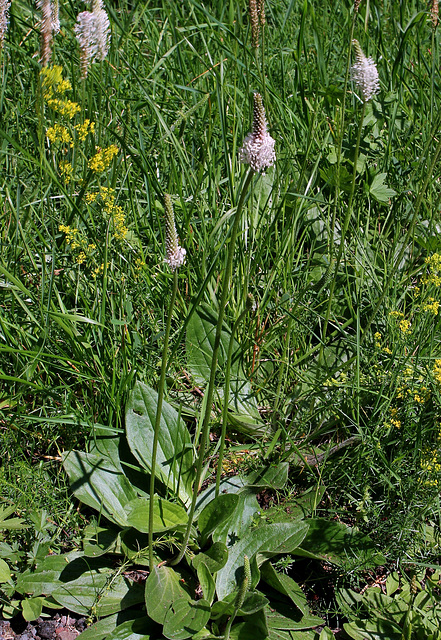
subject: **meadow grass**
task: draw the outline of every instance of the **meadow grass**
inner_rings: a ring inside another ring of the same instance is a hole
[[[165,264],[164,193],[170,193],[186,261],[179,271],[177,297],[172,311],[166,394],[193,426],[199,411],[190,393],[197,386],[186,368],[185,329],[202,302],[217,310],[220,298],[220,274],[226,263],[230,227],[247,178],[237,153],[251,127],[253,91],[262,94],[277,155],[277,164],[253,180],[240,222],[232,266],[233,281],[226,300],[226,324],[235,329],[245,373],[265,421],[265,437],[239,434],[229,426],[229,438],[259,450],[259,460],[291,460],[297,455],[325,454],[318,465],[291,466],[294,486],[327,485],[326,495],[316,510],[356,525],[373,537],[391,565],[431,564],[439,554],[441,459],[441,384],[440,313],[441,262],[439,172],[439,37],[424,3],[362,0],[357,14],[351,2],[267,0],[264,45],[253,49],[246,1],[108,2],[112,41],[107,59],[93,64],[83,79],[73,29],[80,2],[60,3],[61,32],[54,39],[51,76],[40,73],[38,12],[32,3],[13,0],[1,58],[0,131],[1,228],[0,247],[0,384],[2,493],[20,509],[33,509],[43,467],[46,486],[60,476],[56,459],[62,451],[92,442],[97,428],[123,432],[125,404],[135,379],[158,386],[169,296],[174,278]],[[364,105],[349,78],[353,37],[377,63],[381,91]],[[53,97],[79,105],[73,118],[51,108]],[[57,495],[67,514],[72,510],[62,480],[57,480]],[[356,436],[349,446],[328,458],[326,448]],[[63,126],[65,139],[48,139],[48,129]],[[54,512],[53,494],[36,506]],[[253,297],[253,311],[243,314],[248,294]],[[26,469],[27,487],[13,478]],[[347,578],[359,568],[348,567]]]

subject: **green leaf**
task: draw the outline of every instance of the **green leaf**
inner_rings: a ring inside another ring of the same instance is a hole
[[[210,374],[217,320],[217,314],[207,305],[201,305],[192,315],[187,327],[186,340],[186,346],[188,367],[193,375],[197,383],[201,385],[208,382]],[[242,370],[242,359],[239,345],[234,338],[233,343],[233,353],[230,371],[230,389],[229,406],[231,410],[229,417],[237,428],[246,433],[263,436],[266,430],[261,420],[256,401],[252,394],[250,385]],[[220,369],[224,369],[227,361],[227,356],[231,335],[230,330],[224,325],[222,329],[218,357],[218,365]]]
[[[145,586],[145,599],[148,615],[156,622],[160,624],[164,624],[167,612],[173,602],[184,599],[190,601],[190,595],[182,588],[180,575],[175,570],[170,567],[164,566],[155,566],[148,576]]]
[[[43,607],[44,598],[37,597],[33,598],[24,599],[21,603],[23,616],[25,620],[30,621],[36,620],[41,615]]]
[[[158,630],[155,624],[147,616],[133,620],[129,620],[117,626],[106,638],[106,640],[149,640],[158,638],[157,632]]]
[[[175,410],[168,403],[164,402],[160,422],[158,447],[156,467],[156,476],[185,504],[189,503],[191,499],[192,480],[194,475],[193,462],[193,452],[190,435],[183,421]],[[127,438],[131,451],[143,468],[150,471],[151,467],[154,430],[158,395],[154,390],[137,381],[130,395],[126,411],[126,428]]]
[[[223,479],[220,484],[220,493],[224,494],[239,493],[246,485],[245,480],[239,475]],[[216,489],[215,484],[212,484],[199,494],[196,505],[195,518],[196,519],[202,510],[208,503],[215,499],[216,493]]]
[[[255,515],[260,511],[260,506],[258,502],[254,491],[247,488],[239,493],[237,504],[233,512],[229,517],[225,519],[223,524],[218,525],[212,536],[213,540],[223,542],[228,546],[230,546],[243,537],[248,534],[253,523]]]
[[[22,594],[44,595],[52,593],[55,587],[60,584],[59,574],[74,560],[81,557],[80,552],[72,552],[67,554],[48,556],[38,563],[34,571],[28,569],[18,575],[16,586],[17,591]]]
[[[269,635],[262,635],[262,631],[260,627],[248,622],[243,622],[232,626],[230,637],[231,640],[265,640]]]
[[[193,602],[185,598],[181,598],[172,602],[166,614],[163,630],[164,636],[170,640],[183,640],[192,636],[203,628],[210,618],[210,606],[208,602],[204,600],[200,600]]]
[[[103,555],[115,546],[120,531],[110,528],[99,526],[95,520],[85,527],[83,534],[83,548],[85,556],[90,557],[99,557]]]
[[[282,489],[285,485],[288,479],[289,463],[287,462],[282,462],[282,463],[268,467],[264,467],[250,474],[246,478],[246,484],[251,487],[261,488]]]
[[[208,504],[205,507],[200,514],[198,520],[198,526],[201,533],[201,547],[205,544],[209,536],[219,525],[224,523],[233,513],[239,501],[239,496],[236,494],[221,494]]]
[[[269,561],[261,566],[261,577],[269,586],[288,597],[299,610],[305,615],[309,615],[309,608],[306,597],[299,585],[291,578],[287,575],[276,571]]]
[[[119,626],[125,622],[144,617],[144,612],[131,609],[119,612],[101,619],[93,623],[78,636],[76,637],[81,640],[103,640]]]
[[[376,546],[370,538],[362,534],[357,530],[340,523],[318,518],[308,520],[309,530],[300,548],[296,550],[296,555],[322,560],[338,565],[345,562],[351,557],[356,558],[362,564],[382,564],[386,562],[384,556],[377,552]]]
[[[241,608],[238,613],[243,616],[253,614],[265,608],[265,607],[269,602],[267,598],[263,594],[256,592],[246,594],[244,602]]]
[[[380,203],[385,204],[389,204],[389,199],[397,195],[394,190],[386,186],[385,181],[387,177],[387,173],[378,173],[374,178],[370,186],[369,191],[370,195],[376,200]]]
[[[348,623],[343,624],[344,631],[348,634],[349,637],[355,640],[402,640],[403,636],[403,631],[399,626],[380,618],[376,618],[374,621],[362,620],[358,620]]]
[[[88,615],[93,610],[97,616],[105,616],[140,603],[144,598],[143,589],[141,585],[131,582],[122,575],[117,575],[114,569],[106,567],[96,570],[85,571],[77,579],[60,584],[52,591],[51,595],[55,600],[68,609],[82,615]],[[62,581],[63,572],[60,576]]]
[[[153,532],[157,533],[171,530],[175,530],[181,526],[186,525],[188,519],[186,511],[183,507],[154,495],[153,520]],[[149,511],[149,499],[143,498],[136,498],[128,503],[125,508],[126,516],[128,525],[144,533],[148,533]]]
[[[272,601],[270,607],[267,608],[266,612],[268,627],[281,630],[299,630],[311,628],[321,625],[323,625],[324,620],[320,617],[308,615],[306,616],[301,613],[297,607],[292,607],[291,605]]]
[[[11,572],[9,567],[7,563],[2,559],[0,559],[0,583],[6,583],[10,581],[11,579]]]
[[[219,599],[222,600],[237,587],[236,572],[243,564],[244,554],[251,558],[258,552],[271,556],[280,553],[290,553],[300,545],[308,530],[308,525],[302,522],[294,523],[277,523],[260,526],[252,530],[229,549],[229,556],[226,565],[218,572],[216,582],[216,591]]]
[[[215,594],[215,583],[213,578],[207,566],[204,562],[199,562],[197,569],[197,574],[200,586],[201,586],[204,598],[211,605],[213,602]]]
[[[126,476],[117,468],[113,464],[110,459],[100,455],[88,454],[77,451],[73,451],[64,457],[64,467],[69,477],[71,488],[77,498],[103,515],[113,522],[123,527],[127,526],[124,508],[127,503],[136,498],[136,493]]]
[[[215,573],[224,567],[228,558],[228,550],[225,544],[221,542],[216,542],[205,552],[195,555],[192,561],[193,566],[197,571],[199,564],[204,563],[208,568],[211,573]]]

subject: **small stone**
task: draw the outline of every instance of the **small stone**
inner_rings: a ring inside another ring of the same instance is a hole
[[[42,640],[48,640],[52,638],[54,634],[55,628],[55,623],[51,621],[42,621],[37,624],[38,634]]]
[[[58,629],[56,630],[57,638],[60,640],[74,640],[78,637],[79,633],[77,630],[67,629]]]

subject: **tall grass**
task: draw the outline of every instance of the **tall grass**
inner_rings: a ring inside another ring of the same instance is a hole
[[[226,266],[229,229],[244,185],[237,153],[252,119],[252,91],[263,93],[278,157],[276,167],[254,182],[240,224],[232,268],[234,284],[226,300],[226,321],[231,328],[241,315],[248,292],[257,307],[235,327],[247,375],[268,427],[267,440],[259,443],[264,457],[287,458],[356,436],[358,442],[342,451],[339,465],[331,458],[302,476],[329,485],[326,509],[347,510],[362,526],[388,535],[385,545],[394,559],[405,557],[407,543],[418,529],[415,553],[425,557],[425,526],[439,527],[439,471],[424,466],[429,451],[438,446],[440,381],[433,368],[439,355],[439,315],[429,306],[439,299],[438,271],[424,260],[441,251],[439,235],[439,116],[438,29],[433,30],[427,12],[415,2],[362,2],[356,16],[351,3],[267,1],[264,68],[252,47],[246,2],[108,2],[112,41],[108,59],[91,67],[86,80],[80,78],[79,57],[72,30],[80,3],[61,3],[62,32],[55,40],[53,58],[73,87],[68,97],[82,108],[73,120],[62,119],[45,101],[40,72],[37,13],[32,3],[12,1],[9,28],[1,60],[1,206],[0,401],[3,463],[22,457],[53,455],[93,436],[96,426],[124,430],[124,406],[135,377],[157,386],[171,279],[164,264],[163,192],[172,193],[181,241],[187,252],[172,318],[170,363],[167,378],[169,398],[176,402],[195,386],[186,370],[183,336],[191,315],[202,301],[218,309],[220,297],[219,271]],[[363,109],[348,78],[353,36],[378,63],[381,93]],[[48,143],[47,128],[61,123],[75,136],[74,125],[95,121],[95,131],[73,147]],[[117,145],[118,153],[103,173],[96,174],[87,163],[97,150]],[[60,224],[77,230],[85,246],[95,245],[83,263]],[[115,208],[120,206],[127,232],[115,237]],[[101,189],[113,189],[113,213],[107,212]],[[60,171],[63,160],[74,167],[70,182]],[[184,415],[196,415],[193,406],[183,406]]]

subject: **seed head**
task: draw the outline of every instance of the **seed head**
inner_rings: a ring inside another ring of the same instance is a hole
[[[166,232],[166,261],[172,271],[174,271],[185,263],[186,250],[184,248],[180,247],[176,229],[174,212],[171,198],[169,194],[164,194]]]
[[[380,90],[378,70],[373,59],[366,57],[361,48],[358,41],[355,38],[352,43],[355,50],[356,62],[351,68],[351,79],[355,84],[362,97],[363,102],[366,103],[376,95]]]
[[[431,12],[432,25],[434,29],[437,27],[439,19],[439,4],[438,0],[432,0],[431,4],[431,8],[430,12]]]
[[[275,148],[275,140],[268,134],[265,111],[260,93],[254,93],[253,118],[253,128],[251,133],[247,135],[239,152],[239,158],[242,163],[249,164],[254,171],[263,173],[266,168],[274,165],[276,159]]]
[[[0,52],[3,47],[5,37],[7,29],[8,23],[8,11],[11,3],[6,0],[0,0]]]
[[[104,60],[108,52],[110,40],[110,23],[106,12],[103,8],[101,0],[93,0],[92,5],[92,11],[85,11],[80,13],[77,18],[77,22],[74,29],[80,47],[81,55],[80,54],[82,76],[86,77],[90,65],[95,59]]]
[[[259,47],[260,28],[259,13],[257,2],[257,0],[249,0],[249,11],[251,27],[252,42],[252,46],[255,48]]]

